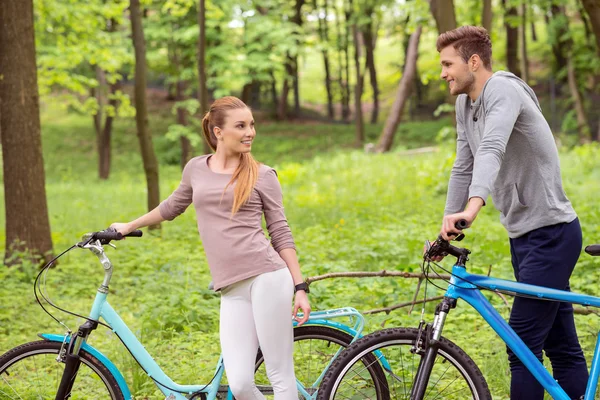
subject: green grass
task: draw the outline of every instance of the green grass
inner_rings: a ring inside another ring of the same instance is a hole
[[[336,271],[383,270],[418,271],[423,242],[438,233],[453,154],[452,145],[442,145],[438,153],[403,157],[397,150],[432,143],[444,120],[403,125],[396,150],[383,156],[350,149],[354,136],[353,126],[313,124],[259,124],[255,153],[259,160],[277,167],[284,192],[286,211],[299,251],[304,277]],[[218,357],[218,296],[206,289],[210,279],[192,208],[173,222],[163,224],[162,231],[117,243],[118,249],[106,251],[115,265],[109,300],[163,368],[179,382],[209,381]],[[98,181],[90,118],[66,115],[49,106],[43,114],[43,135],[47,180],[47,193],[55,252],[65,249],[87,231],[101,229],[112,222],[129,220],[145,212],[146,190],[133,122],[119,121],[115,131],[113,171],[109,182]],[[60,332],[64,330],[43,313],[32,298],[33,265],[0,269],[0,353],[24,341],[35,340],[38,332]],[[503,344],[477,314],[461,302],[450,318],[444,334],[466,350],[482,368],[496,399],[508,399],[508,366]],[[416,288],[416,281],[394,278],[323,280],[312,285],[310,299],[314,309],[351,306],[364,311],[411,300]],[[600,210],[597,206],[597,194],[600,189],[599,146],[585,146],[561,154],[566,190],[581,218],[586,243],[600,241]],[[63,258],[58,266],[50,271],[46,285],[53,300],[67,309],[87,314],[102,276],[102,269],[92,255],[77,249]],[[507,236],[492,207],[486,207],[463,243],[473,251],[469,271],[486,274],[491,264],[493,276],[512,279]],[[112,333],[102,328],[92,336],[92,342],[121,367],[137,399],[157,396],[149,379],[143,375]],[[163,199],[179,184],[180,166],[171,164],[177,145],[166,142],[159,134],[171,122],[163,116],[151,119],[161,169],[161,191]],[[584,254],[571,282],[572,290],[596,294],[600,277],[599,262]],[[404,309],[368,317],[366,331],[395,326],[417,326],[420,311],[408,315]],[[577,316],[578,329],[587,354],[591,354],[599,327],[596,316]],[[488,295],[506,318],[509,312],[499,298]],[[75,330],[78,320],[61,316]],[[379,129],[371,128],[368,140],[375,140]],[[429,286],[428,297],[443,293]],[[428,319],[432,318],[433,305],[427,305]],[[2,246],[5,232],[0,231]]]

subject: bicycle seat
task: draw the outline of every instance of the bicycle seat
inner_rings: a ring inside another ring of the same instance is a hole
[[[600,244],[596,244],[594,245],[590,245],[585,248],[586,253],[587,253],[593,256],[600,256]]]

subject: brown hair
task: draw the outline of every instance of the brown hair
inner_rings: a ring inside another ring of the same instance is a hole
[[[491,71],[492,44],[487,30],[481,27],[473,26],[463,26],[452,30],[448,31],[439,35],[437,41],[436,46],[438,52],[451,45],[455,48],[463,60],[467,62],[472,55],[477,54],[482,61],[485,68]]]
[[[231,179],[225,188],[224,193],[230,185],[237,181],[234,191],[234,200],[232,210],[232,215],[238,212],[242,205],[248,201],[258,178],[259,164],[250,153],[242,153],[240,156],[240,162]],[[227,115],[227,111],[237,109],[249,108],[246,104],[236,97],[231,96],[227,96],[214,101],[209,110],[203,118],[202,123],[204,137],[207,142],[213,151],[217,151],[218,141],[214,133],[214,128],[222,126],[225,122]]]

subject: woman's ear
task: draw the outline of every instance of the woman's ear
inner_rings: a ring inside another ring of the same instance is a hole
[[[213,133],[217,140],[222,140],[221,129],[218,127],[214,127],[213,129]]]

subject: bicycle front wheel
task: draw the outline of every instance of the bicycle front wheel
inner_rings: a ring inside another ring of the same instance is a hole
[[[54,400],[63,374],[65,363],[57,360],[62,344],[56,342],[38,341],[21,345],[9,351],[0,357],[0,399],[27,399]],[[83,399],[101,399],[124,400],[124,397],[114,377],[98,359],[82,349],[79,354],[81,362],[71,394],[70,399],[76,400]]]
[[[409,400],[414,379],[425,349],[414,352],[419,330],[410,328],[392,328],[371,333],[353,344],[336,359],[327,372],[318,393],[318,399],[361,399],[365,400],[377,398],[375,387],[383,385],[389,392],[391,398],[398,400]],[[491,395],[485,379],[477,366],[465,352],[449,340],[441,338],[424,399],[465,400],[491,400]],[[361,361],[364,357],[378,350],[378,358],[385,372],[385,376],[382,382],[374,382],[372,377],[364,373],[366,367]]]
[[[302,386],[302,390],[298,394],[298,399],[314,399],[325,372],[331,361],[343,350],[349,346],[353,339],[351,335],[331,327],[312,325],[298,327],[294,329],[294,363],[296,379]],[[264,359],[259,349],[256,361],[255,383],[261,392],[269,399],[273,399],[273,391],[267,376],[264,363]],[[373,355],[367,354],[360,361],[365,368],[365,373],[369,375],[374,382],[381,382],[385,377],[384,371]],[[390,398],[385,388],[378,385],[374,388],[377,400],[389,400]]]

